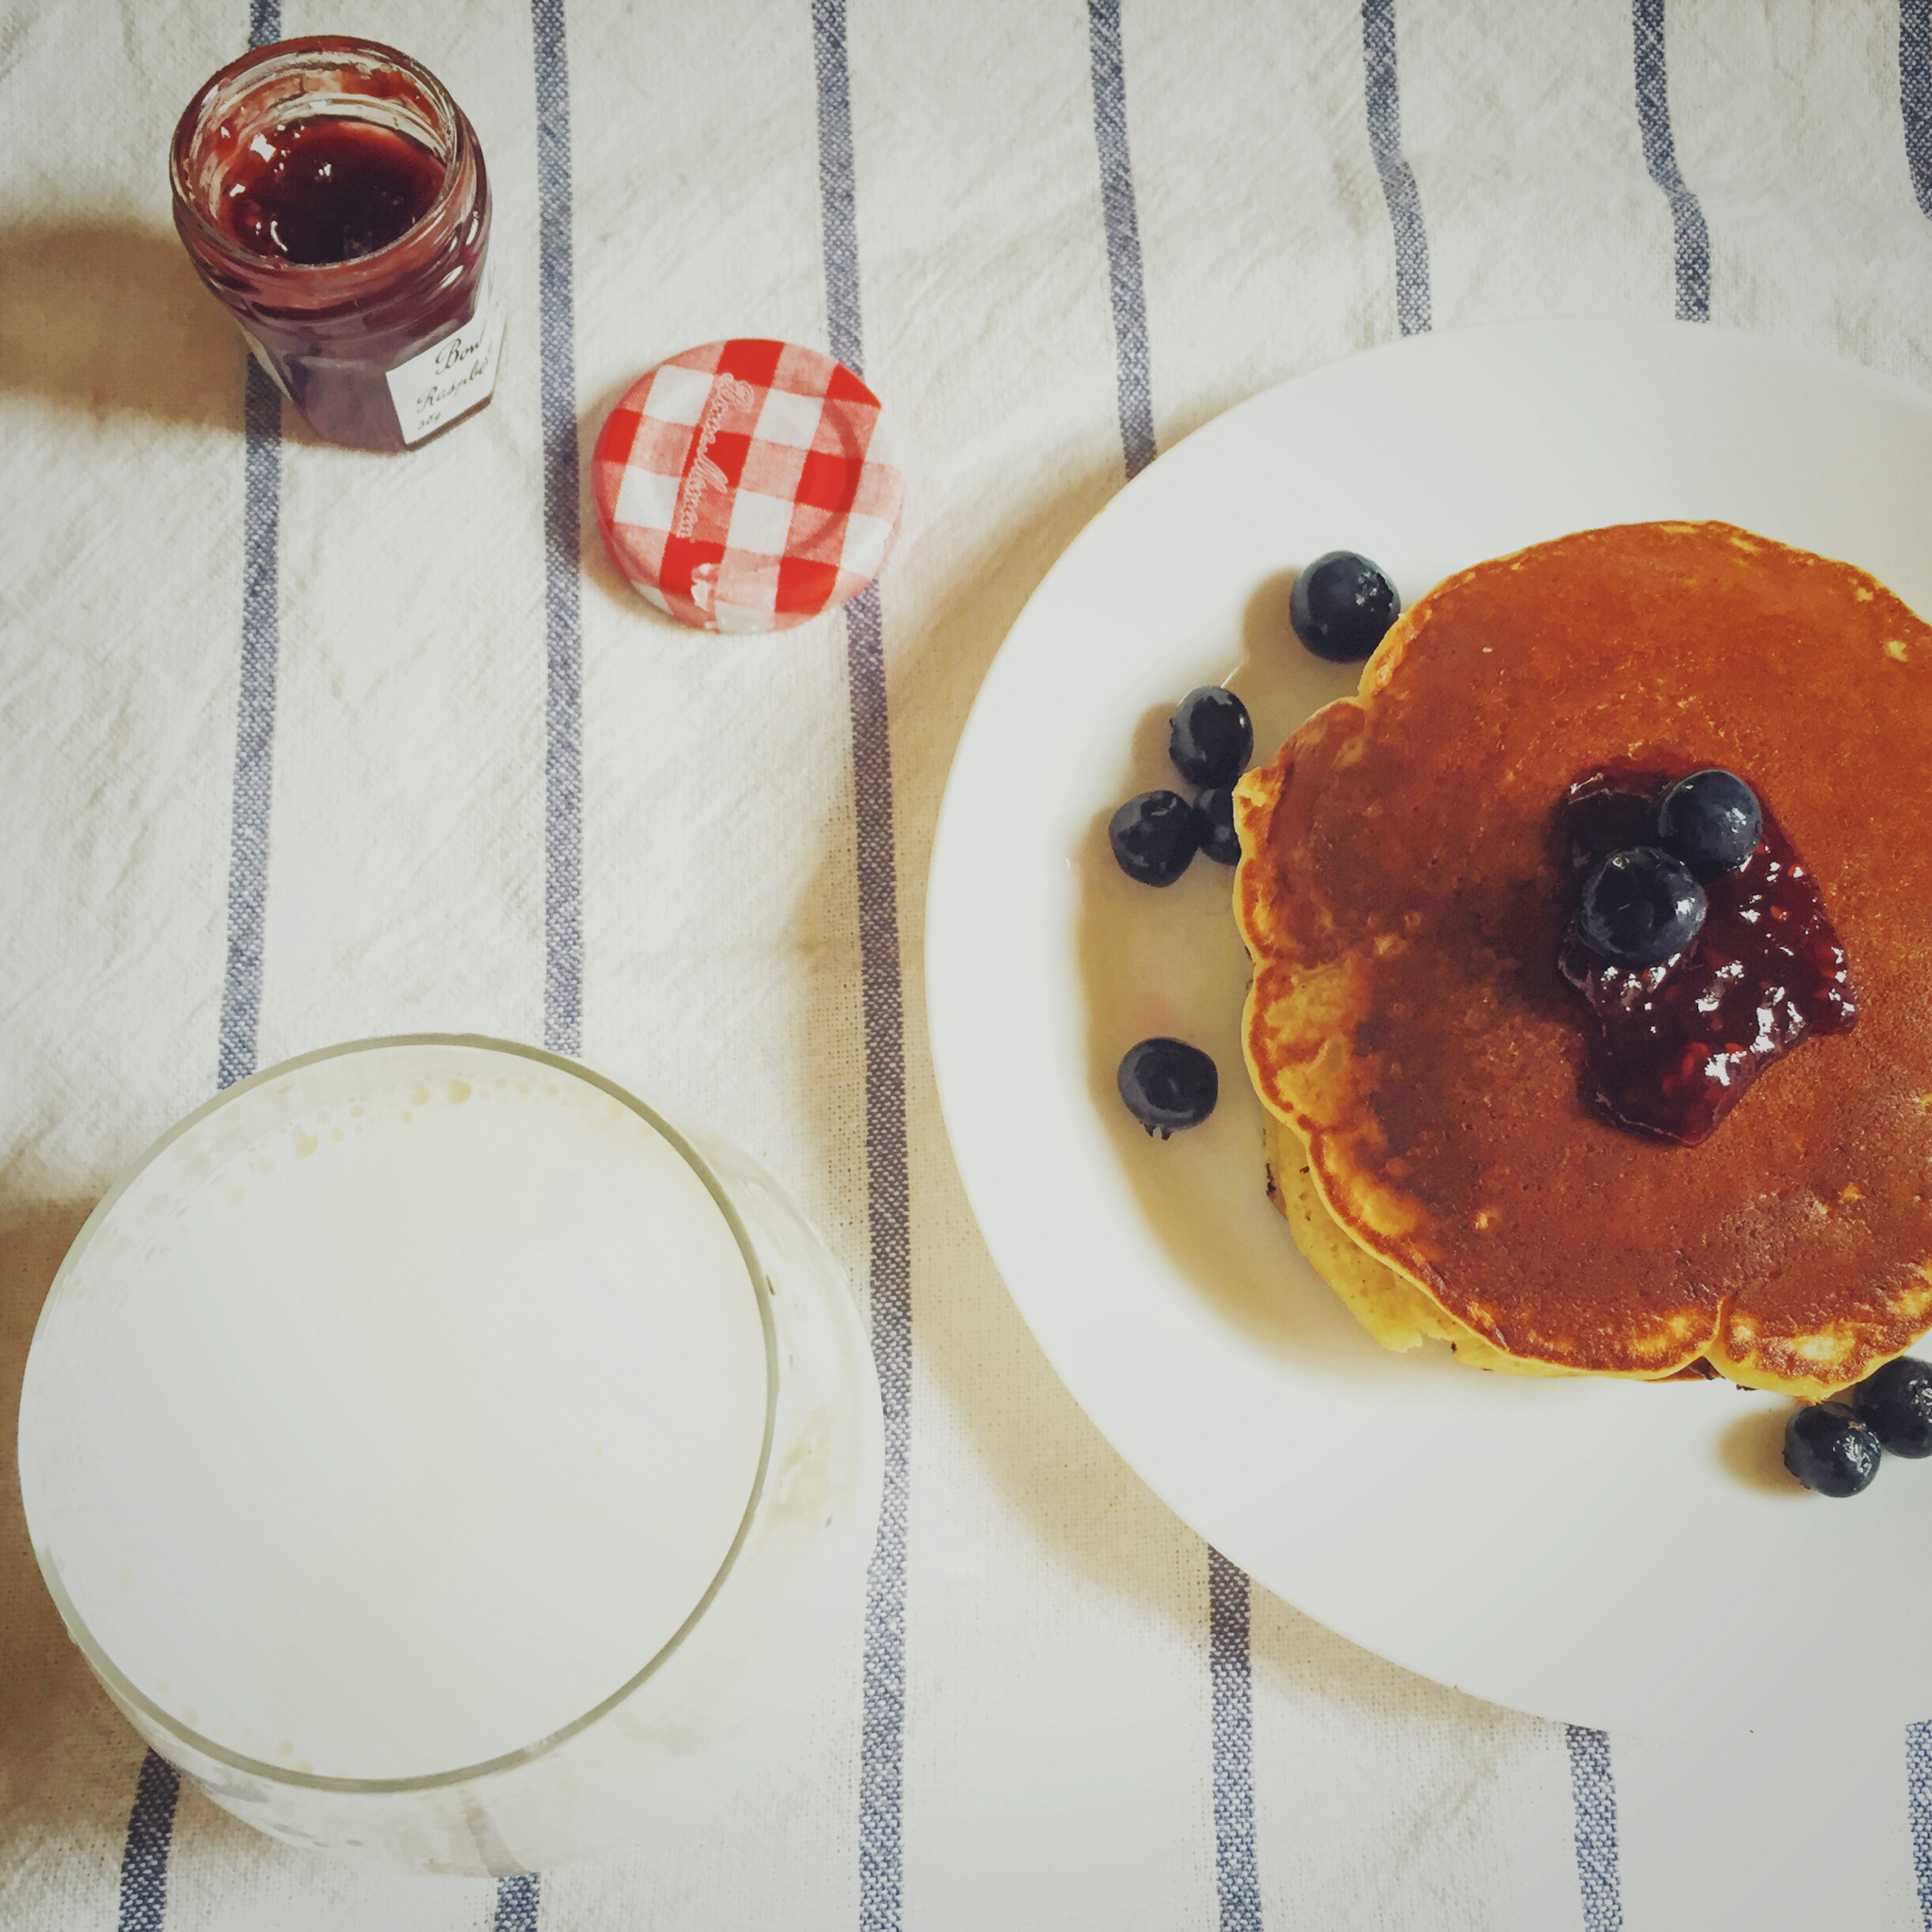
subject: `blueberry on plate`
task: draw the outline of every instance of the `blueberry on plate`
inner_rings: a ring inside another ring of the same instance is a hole
[[[1290,615],[1296,635],[1311,653],[1332,662],[1358,662],[1369,658],[1401,611],[1401,602],[1388,575],[1370,559],[1349,551],[1331,551],[1315,559],[1298,574],[1290,595]]]
[[[1218,1097],[1218,1073],[1212,1058],[1202,1050],[1174,1038],[1158,1037],[1141,1041],[1127,1052],[1118,1068],[1117,1086],[1126,1108],[1151,1135],[1158,1131],[1164,1140],[1174,1131],[1197,1125],[1213,1112]]]
[[[1656,807],[1657,845],[1683,861],[1700,880],[1708,880],[1743,866],[1757,845],[1761,830],[1761,809],[1753,791],[1743,780],[1728,771],[1710,767],[1692,773],[1665,789]]]
[[[1199,846],[1199,829],[1193,808],[1178,792],[1156,791],[1138,795],[1120,807],[1109,821],[1108,835],[1112,851],[1122,870],[1138,882],[1156,887],[1169,886],[1183,874]]]
[[[1577,929],[1585,943],[1608,962],[1627,968],[1645,968],[1666,962],[1689,946],[1702,927],[1707,908],[1704,890],[1682,860],[1651,846],[1614,851],[1598,863],[1585,880],[1577,916]]]
[[[1804,1487],[1833,1498],[1857,1494],[1872,1483],[1883,1455],[1878,1435],[1848,1407],[1838,1402],[1801,1407],[1789,1419],[1785,1433],[1783,1458],[1787,1469]]]
[[[1232,866],[1240,860],[1241,849],[1235,826],[1233,791],[1226,787],[1212,787],[1202,791],[1197,796],[1194,808],[1197,818],[1200,850],[1205,857],[1217,863]]]
[[[1874,1433],[1887,1451],[1916,1459],[1932,1454],[1932,1363],[1903,1357],[1884,1365],[1850,1392],[1851,1408]]]
[[[1251,718],[1241,697],[1224,687],[1201,687],[1191,691],[1176,708],[1172,718],[1170,750],[1173,762],[1183,777],[1195,786],[1230,787],[1246,768],[1253,752],[1254,737]]]

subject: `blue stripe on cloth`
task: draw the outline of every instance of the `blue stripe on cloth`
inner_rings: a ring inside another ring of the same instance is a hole
[[[1428,242],[1414,175],[1402,151],[1394,0],[1362,0],[1362,19],[1365,98],[1369,138],[1391,225],[1394,248],[1397,320],[1404,337],[1428,330],[1431,325],[1430,275]]]
[[[180,1783],[176,1769],[150,1749],[142,1764],[122,1861],[118,1932],[160,1932],[165,1913],[167,1875],[173,1827]]]
[[[1244,1572],[1209,1546],[1208,1560],[1213,1799],[1220,1932],[1261,1932],[1262,1920],[1257,1859],[1253,1790],[1250,1651],[1250,1582]]]
[[[1708,321],[1710,271],[1708,235],[1700,203],[1685,183],[1675,157],[1668,97],[1664,0],[1633,0],[1633,38],[1637,107],[1647,170],[1669,202],[1674,226],[1677,319],[1697,322]]]
[[[1932,1932],[1932,1721],[1910,1724],[1906,1730],[1906,1760],[1907,1807],[1916,1890],[1923,1925]]]
[[[1573,1724],[1566,1727],[1574,1818],[1574,1850],[1586,1932],[1620,1932],[1623,1924],[1617,1835],[1617,1810],[1608,1736],[1605,1732]]]
[[[852,139],[843,0],[813,0],[812,12],[828,345],[833,357],[861,375],[863,360],[856,214],[856,174]]]
[[[856,802],[861,996],[864,1030],[869,1281],[873,1344],[884,1411],[885,1466],[880,1522],[868,1574],[862,1693],[859,1840],[861,1932],[896,1932],[901,1923],[906,1572],[910,1469],[911,1299],[903,1004],[896,889],[896,854],[888,702],[879,595],[874,584],[846,606],[846,650]],[[863,350],[844,0],[812,0],[828,346],[839,361],[862,374]]]
[[[1094,119],[1115,340],[1120,425],[1126,476],[1131,479],[1152,461],[1157,452],[1151,396],[1151,364],[1136,196],[1128,143],[1119,0],[1090,0],[1089,18]],[[1256,1855],[1252,1777],[1248,1578],[1212,1548],[1208,1548],[1210,1718],[1217,1885],[1221,1932],[1259,1932],[1261,1921]]]
[[[251,358],[247,366],[244,408],[243,584],[242,658],[232,809],[226,967],[220,1012],[217,1084],[225,1089],[255,1072],[261,990],[278,646],[278,552],[281,394],[264,370]]]
[[[1130,480],[1156,457],[1147,320],[1136,199],[1129,157],[1119,0],[1090,0],[1089,16],[1093,107],[1117,359],[1118,405],[1126,475]]]
[[[536,1874],[520,1874],[501,1878],[498,1883],[491,1932],[538,1932],[540,1880]]]
[[[532,0],[538,142],[541,414],[543,444],[547,658],[544,1039],[548,1050],[573,1058],[580,1054],[583,953],[581,918],[582,680],[579,568],[579,477],[574,342],[572,149],[563,0]]]
[[[278,552],[281,395],[263,369],[251,358],[246,366],[243,397],[244,458],[242,635],[231,829],[225,969],[218,1025],[217,1084],[225,1089],[255,1072],[260,1003],[278,630]],[[122,1860],[118,1932],[160,1932],[180,1779],[175,1768],[150,1748],[141,1766]],[[279,0],[250,0],[249,46],[257,47],[281,38]]]
[[[1901,107],[1907,159],[1919,207],[1925,215],[1932,218],[1932,0],[1900,0],[1899,56]]]
[[[901,1812],[906,1678],[905,1617],[910,1470],[911,1318],[909,1219],[901,988],[891,758],[879,597],[874,584],[847,606],[847,656],[857,804],[862,1000],[866,1046],[866,1128],[872,1341],[883,1407],[885,1457],[880,1521],[867,1581],[860,1790],[860,1923],[864,1932],[895,1932],[900,1923],[902,1872]]]
[[[578,447],[575,360],[572,149],[564,0],[531,0],[537,124],[540,410],[543,452],[546,663],[544,1044],[549,1051],[574,1058],[581,1053],[583,950],[581,916],[582,777],[582,670]],[[536,1932],[541,1878],[526,1872],[499,1879],[493,1932]]]

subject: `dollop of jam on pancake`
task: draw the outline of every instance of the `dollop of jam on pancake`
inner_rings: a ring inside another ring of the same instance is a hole
[[[1312,1187],[1348,1239],[1493,1349],[1527,1367],[1661,1378],[1703,1357],[1733,1379],[1812,1398],[1857,1381],[1932,1327],[1932,845],[1924,791],[1932,784],[1932,629],[1867,573],[1721,524],[1666,523],[1585,531],[1460,572],[1401,618],[1365,668],[1358,694],[1324,708],[1238,787],[1236,914],[1255,964],[1243,1032],[1250,1074],[1265,1105],[1305,1147]],[[1712,766],[1747,774],[1830,894],[1831,918],[1857,974],[1858,1024],[1818,1036],[1762,1073],[1719,1131],[1690,1146],[1624,1130],[1585,1097],[1589,1041],[1556,961],[1574,898],[1551,833],[1551,808],[1581,772],[1616,766],[1668,774]]]
[[[1559,971],[1586,1002],[1589,1049],[1584,1092],[1617,1124],[1689,1146],[1707,1139],[1763,1071],[1809,1035],[1841,1032],[1857,1020],[1857,1001],[1846,955],[1815,880],[1765,802],[1758,843],[1741,867],[1707,881],[1707,910],[1700,932],[1680,957],[1649,969],[1621,966],[1591,951],[1576,929],[1573,915],[1583,877],[1608,853],[1652,842],[1656,798],[1678,774],[1599,770],[1574,783],[1557,808],[1556,833],[1573,914],[1558,949]]]

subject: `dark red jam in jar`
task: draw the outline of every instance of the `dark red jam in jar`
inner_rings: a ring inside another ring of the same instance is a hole
[[[260,361],[324,439],[390,451],[415,444],[491,398],[502,330],[485,278],[491,202],[482,154],[471,125],[436,77],[395,49],[341,37],[314,37],[261,47],[213,75],[184,112],[174,136],[171,167],[175,225],[201,277],[234,316]]]
[[[1702,928],[1682,953],[1660,965],[1641,969],[1613,964],[1584,944],[1572,917],[1560,944],[1559,970],[1589,1004],[1586,1096],[1622,1125],[1690,1146],[1707,1138],[1762,1071],[1809,1035],[1840,1032],[1856,1023],[1857,1002],[1844,949],[1829,919],[1820,890],[1759,792],[1759,842],[1741,868],[1706,881],[1707,909]],[[1556,829],[1574,912],[1585,875],[1607,853],[1656,842],[1652,821],[1657,797],[1679,774],[1602,769],[1576,781],[1558,807]]]
[[[341,117],[323,116],[286,124],[258,136],[239,158],[222,191],[216,213],[225,230],[251,252],[305,266],[357,260],[391,246],[430,212],[441,193],[446,170],[437,154],[400,130]]]

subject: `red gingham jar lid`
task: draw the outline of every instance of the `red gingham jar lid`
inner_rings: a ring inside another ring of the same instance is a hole
[[[592,458],[592,495],[606,543],[619,568],[652,602],[684,623],[717,632],[750,632],[791,627],[857,595],[876,576],[896,532],[904,481],[879,436],[879,400],[850,370],[817,350],[770,340],[731,340],[687,350],[650,370],[632,386],[602,425]]]

